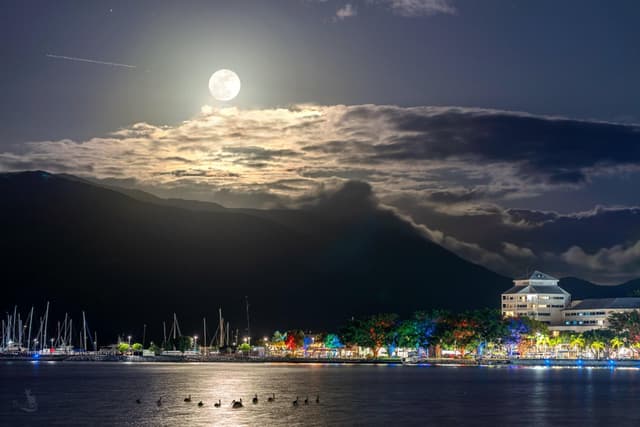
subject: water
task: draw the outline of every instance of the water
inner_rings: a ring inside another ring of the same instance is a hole
[[[640,370],[517,368],[364,366],[346,365],[214,364],[27,363],[23,362],[1,362],[0,367],[0,425],[146,425],[150,426],[249,425],[417,425],[432,426],[453,425],[533,426],[556,425],[569,426],[640,425]],[[24,388],[29,388],[37,399],[38,411],[27,413],[13,407],[12,401],[24,401]],[[230,406],[231,400],[243,398],[245,408],[233,410]],[[276,403],[268,403],[266,397],[272,393],[276,394]],[[256,406],[250,402],[255,392],[261,399]],[[301,405],[296,408],[290,402],[300,396]],[[159,409],[155,402],[161,395],[164,403]],[[182,402],[188,394],[192,395],[193,403]],[[218,398],[222,400],[222,408],[213,407]],[[196,407],[200,399],[206,404],[203,408]],[[310,405],[301,404],[309,395]],[[316,394],[320,395],[320,404],[315,403]]]

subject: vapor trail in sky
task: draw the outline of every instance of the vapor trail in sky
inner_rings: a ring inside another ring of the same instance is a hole
[[[96,64],[106,65],[116,67],[120,67],[132,69],[136,69],[137,67],[132,65],[117,63],[90,59],[74,57],[65,56],[49,54],[44,55],[50,58],[60,59],[79,62],[84,62]]]

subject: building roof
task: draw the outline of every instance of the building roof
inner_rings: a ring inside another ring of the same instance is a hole
[[[559,280],[545,273],[535,270],[529,278],[529,280],[548,280],[557,281]]]
[[[520,281],[528,281],[532,280],[537,281],[541,280],[550,281],[558,281],[560,280],[556,278],[545,273],[535,270],[529,277],[525,277],[518,279],[515,280]]]
[[[560,287],[556,285],[528,285],[526,286],[515,286],[502,293],[505,294],[516,294],[520,293],[525,294],[569,294],[565,290]],[[640,300],[640,298],[637,299]]]
[[[588,299],[582,300],[575,305],[565,310],[575,310],[598,309],[640,309],[640,298],[623,297],[619,298],[610,298]]]

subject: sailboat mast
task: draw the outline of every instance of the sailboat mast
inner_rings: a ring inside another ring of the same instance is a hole
[[[206,321],[206,317],[204,317],[203,320],[203,343],[202,345],[205,353],[206,353],[207,343],[207,338]]]
[[[87,349],[87,339],[86,324],[86,320],[85,313],[86,312],[82,311],[83,323],[83,348],[86,353]]]
[[[49,310],[49,301],[47,301],[46,309],[45,314],[44,326],[43,335],[43,344],[42,342],[43,349],[45,345],[47,345],[46,341],[47,337],[48,316]]]
[[[247,341],[250,346],[251,344],[251,338],[250,325],[249,306],[248,296],[245,296],[246,303],[246,307],[247,327]]]
[[[219,348],[225,347],[224,346],[224,324],[222,316],[222,311],[220,307],[219,309],[219,337],[218,344]]]
[[[18,314],[18,347],[21,351],[22,345],[23,333],[22,320],[20,314]]]
[[[166,328],[166,323],[167,322],[163,321],[163,341],[162,348],[164,349],[166,346],[167,339]]]
[[[32,322],[34,311],[34,307],[32,306],[29,317],[28,336],[27,346],[27,350],[29,353],[31,346],[31,340],[32,326]]]
[[[67,347],[68,337],[68,313],[65,313],[65,315],[63,323],[62,342],[63,347]]]
[[[17,325],[17,305],[15,305],[14,308],[14,313],[12,319],[12,340],[15,346],[17,339],[17,334],[18,336],[17,330],[18,326]]]

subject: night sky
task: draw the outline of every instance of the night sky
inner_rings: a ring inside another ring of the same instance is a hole
[[[0,171],[42,170],[71,174],[149,191],[157,195],[213,201],[228,207],[297,208],[353,180],[370,184],[379,204],[394,210],[427,237],[467,259],[509,276],[520,276],[534,268],[560,276],[572,275],[608,285],[640,277],[640,29],[640,3],[636,1],[349,0],[281,0],[88,2],[87,1],[5,1],[0,8],[0,97]],[[225,103],[214,100],[206,87],[211,73],[222,68],[234,70],[243,82],[239,97]]]

